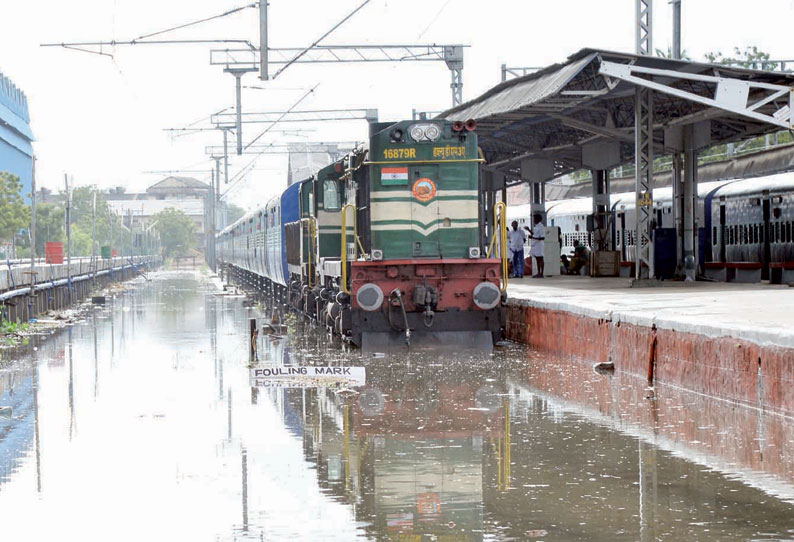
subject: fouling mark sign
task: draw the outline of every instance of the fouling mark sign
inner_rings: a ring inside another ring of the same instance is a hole
[[[260,387],[352,387],[365,385],[365,367],[323,367],[301,366],[275,366],[273,367],[258,367],[250,369],[251,386]]]

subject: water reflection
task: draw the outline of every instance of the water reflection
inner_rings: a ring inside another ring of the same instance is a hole
[[[3,368],[0,372],[0,406],[2,410],[0,414],[0,484],[12,476],[16,469],[21,456],[34,440],[36,417],[36,370],[29,366],[25,367]]]
[[[40,343],[37,351],[5,356],[0,365],[0,406],[12,406],[13,417],[0,416],[0,512],[0,538],[11,540],[66,538],[138,540],[524,540],[791,539],[794,535],[794,430],[790,421],[661,387],[656,401],[647,401],[631,377],[597,375],[587,366],[545,358],[513,345],[485,358],[430,355],[365,357],[330,341],[324,332],[289,314],[280,314],[290,330],[286,337],[259,336],[255,366],[365,366],[366,384],[352,389],[251,387],[247,323],[252,316],[268,322],[272,311],[219,293],[196,275],[163,273],[109,299],[106,307],[94,307],[83,322]]]

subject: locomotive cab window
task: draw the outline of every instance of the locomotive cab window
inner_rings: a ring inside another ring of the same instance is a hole
[[[334,180],[325,180],[323,183],[323,199],[324,209],[327,211],[337,211],[341,209],[341,196],[338,182]]]

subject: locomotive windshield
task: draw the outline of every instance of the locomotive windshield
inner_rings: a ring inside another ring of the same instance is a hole
[[[323,183],[323,197],[324,209],[327,211],[337,211],[341,209],[341,201],[338,182],[334,180],[325,180]]]

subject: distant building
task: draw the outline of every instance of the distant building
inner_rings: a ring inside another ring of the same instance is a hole
[[[193,220],[196,226],[197,240],[202,247],[209,227],[207,220],[207,197],[210,186],[196,179],[185,177],[168,177],[148,187],[144,193],[128,193],[118,190],[112,190],[106,195],[107,203],[113,212],[121,216],[125,225],[130,228],[137,230],[142,230],[152,226],[151,220],[154,215],[168,208],[180,210]]]
[[[175,200],[202,199],[206,198],[210,186],[196,179],[188,177],[182,177],[170,176],[150,186],[146,190],[146,194],[151,196],[155,199],[162,200]]]
[[[10,172],[20,178],[23,187],[22,194],[28,202],[32,185],[33,155],[32,144],[34,137],[29,125],[30,121],[27,98],[7,77],[0,73],[0,171]]]

